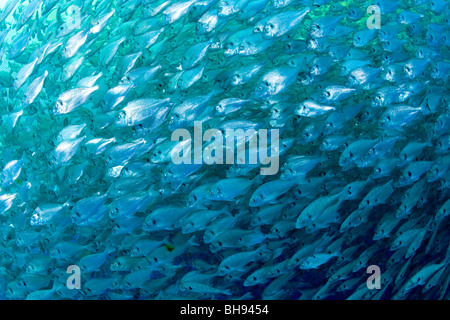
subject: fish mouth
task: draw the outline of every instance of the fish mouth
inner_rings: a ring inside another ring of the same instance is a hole
[[[226,49],[224,53],[225,56],[228,57],[233,56],[238,54],[239,52],[238,48],[234,48],[236,49]]]
[[[54,115],[58,115],[60,113],[59,109],[57,105],[56,105],[52,108],[52,112]]]
[[[219,16],[227,16],[231,14],[232,12],[231,8],[227,6],[223,5],[219,5],[218,7],[218,11],[217,11]]]
[[[325,32],[321,29],[320,25],[314,24],[311,27],[311,35],[312,35],[318,38],[323,37],[324,33]]]

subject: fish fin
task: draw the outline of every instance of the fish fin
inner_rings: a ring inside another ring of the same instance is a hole
[[[201,244],[197,242],[196,243],[195,236],[195,235],[191,237],[188,241],[188,245],[193,246],[201,246]]]
[[[264,176],[260,175],[258,175],[254,177],[251,181],[252,181],[252,185],[259,185],[263,184],[263,180]]]

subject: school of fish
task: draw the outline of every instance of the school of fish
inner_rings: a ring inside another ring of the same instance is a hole
[[[450,154],[450,46],[450,8],[448,0],[376,0],[372,1],[282,0],[12,0],[2,1],[0,16],[0,299],[449,299],[450,265]],[[171,141],[171,133],[180,127],[192,131],[195,121],[202,121],[204,128],[279,129],[279,172],[274,175],[260,175],[261,164],[173,164],[171,156],[183,142]],[[68,268],[73,265],[80,267],[81,289],[67,287]],[[367,267],[376,265],[381,269],[380,288],[369,289]],[[379,7],[380,28],[366,23]]]

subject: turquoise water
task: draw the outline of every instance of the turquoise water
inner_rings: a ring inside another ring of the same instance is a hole
[[[1,120],[0,143],[0,298],[10,299],[449,299],[449,189],[450,179],[449,132],[450,9],[447,1],[414,1],[240,0],[218,1],[132,0],[0,1],[0,110]]]

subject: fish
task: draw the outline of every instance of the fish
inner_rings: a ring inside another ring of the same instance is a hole
[[[269,18],[264,26],[264,30],[263,35],[264,38],[270,38],[279,37],[284,35],[289,32],[297,26],[304,18],[309,12],[311,8],[306,8],[300,11],[286,11],[275,15]]]
[[[341,3],[327,0],[117,0],[31,1],[6,0],[0,13],[0,266],[0,299],[148,300],[155,299],[337,300],[448,299],[450,251],[448,230],[450,209],[449,106],[450,37],[449,6],[445,0],[386,1]],[[366,289],[373,265],[381,268],[380,290]],[[81,289],[70,289],[66,282],[76,276],[79,267]]]
[[[249,203],[250,207],[258,207],[268,203],[276,203],[276,199],[281,195],[289,191],[289,189],[296,183],[289,180],[274,180],[274,181],[266,183],[257,188],[251,196]]]
[[[136,100],[129,103],[122,109],[117,119],[116,124],[119,126],[133,126],[141,124],[146,121],[153,116],[160,116],[164,117],[167,113],[169,109],[167,107],[171,104],[169,99],[156,100],[158,99],[147,99],[145,100]],[[165,107],[164,111],[161,114],[157,112],[159,107]]]
[[[42,76],[35,79],[28,87],[25,93],[24,92],[23,105],[26,106],[32,104],[34,101],[38,96],[43,88],[44,82],[48,75],[48,71],[46,70]]]
[[[52,110],[54,115],[66,114],[71,112],[81,105],[85,103],[89,99],[90,95],[99,89],[99,86],[95,86],[91,88],[77,88],[69,90],[60,95],[57,100]]]

